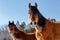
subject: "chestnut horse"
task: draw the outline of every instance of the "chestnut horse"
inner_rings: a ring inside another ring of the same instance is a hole
[[[28,15],[29,13],[29,18],[31,25],[31,27],[35,28],[36,32],[36,36],[37,40],[60,40],[60,22],[52,22],[44,17],[39,11],[37,7],[37,3],[35,3],[35,6],[32,6],[30,2],[29,4],[29,10]]]
[[[8,31],[12,36],[13,40],[36,40],[35,33],[31,34],[27,34],[22,31],[18,29],[14,23],[15,22],[11,22],[9,21],[8,27]]]

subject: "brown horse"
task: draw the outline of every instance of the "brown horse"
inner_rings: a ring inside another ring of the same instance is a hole
[[[36,40],[35,33],[31,34],[27,34],[22,31],[18,29],[14,23],[13,21],[12,24],[9,20],[8,29],[8,31],[11,35],[12,33],[12,36],[13,40]]]
[[[37,7],[37,3],[35,3],[35,6],[31,6],[31,3],[29,3],[29,14],[28,12],[29,16],[29,18],[32,28],[33,26],[36,30],[36,36],[37,40],[60,40],[60,30],[59,32],[60,28],[60,21],[59,23],[57,22],[52,22],[44,17],[39,11]]]

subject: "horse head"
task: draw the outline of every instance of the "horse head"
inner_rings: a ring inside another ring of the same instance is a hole
[[[32,27],[36,27],[36,25],[38,25],[42,27],[44,27],[45,23],[45,19],[39,11],[37,7],[37,3],[36,2],[34,6],[31,5],[31,3],[29,3],[29,13],[28,11],[30,23],[32,26]]]

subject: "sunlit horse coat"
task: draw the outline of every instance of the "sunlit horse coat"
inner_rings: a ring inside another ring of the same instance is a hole
[[[46,40],[60,40],[60,22],[51,22],[50,20],[46,19],[46,22],[44,30],[42,33],[44,37],[45,39],[46,37]],[[52,39],[51,38],[52,36]]]

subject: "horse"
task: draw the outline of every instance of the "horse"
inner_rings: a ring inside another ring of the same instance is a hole
[[[15,24],[14,25],[14,21],[10,22],[10,20],[8,26],[8,31],[11,36],[12,36],[13,40],[36,40],[35,33],[30,33],[32,34],[28,33],[30,34],[25,33],[17,28]]]
[[[36,2],[34,6],[30,5],[32,4],[30,2],[28,6],[29,6],[28,16],[29,14],[29,19],[31,26],[31,27],[35,28],[36,32],[35,36],[36,34],[36,39],[39,40],[60,40],[60,30],[59,32],[60,28],[60,22],[52,22],[48,19],[44,17],[38,9],[37,7],[37,3]]]

